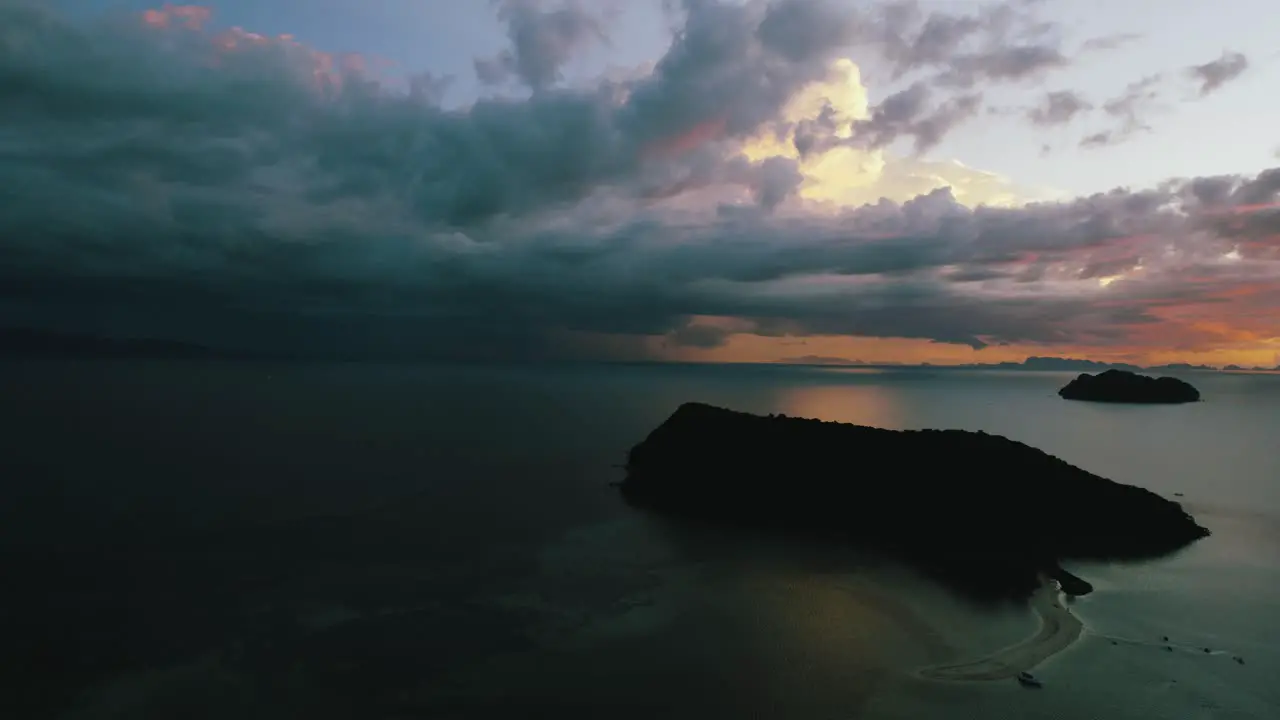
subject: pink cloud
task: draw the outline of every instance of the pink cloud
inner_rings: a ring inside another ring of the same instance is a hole
[[[670,157],[691,151],[705,144],[713,141],[723,136],[727,123],[727,117],[721,116],[704,121],[683,132],[655,141],[644,149],[643,154],[647,157]]]
[[[225,54],[274,47],[285,49],[308,64],[314,79],[314,89],[321,93],[339,90],[350,76],[365,77],[369,75],[371,63],[362,55],[353,53],[330,53],[314,49],[301,43],[291,34],[281,34],[273,37],[249,31],[237,25],[215,34],[207,32],[207,26],[212,16],[212,8],[196,5],[176,5],[167,3],[158,9],[149,9],[141,13],[141,21],[146,27],[163,32],[182,30],[202,33],[215,51],[212,62],[215,66],[221,64],[221,59]]]
[[[183,27],[192,30],[201,30],[212,16],[212,11],[209,7],[194,5],[176,5],[167,3],[158,9],[150,9],[143,12],[142,17],[143,22],[150,27],[161,28]]]

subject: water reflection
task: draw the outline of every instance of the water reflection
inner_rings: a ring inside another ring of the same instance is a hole
[[[561,718],[854,717],[1180,717],[1211,702],[1236,717],[1274,717],[1277,655],[1280,455],[1273,452],[1280,386],[1274,377],[1206,375],[1195,380],[1209,401],[1179,408],[1111,408],[1061,402],[1059,375],[749,367],[566,367],[270,366],[251,364],[121,363],[5,365],[5,482],[0,484],[0,545],[6,568],[0,717],[53,717],[64,704],[82,702],[83,717],[554,717]],[[1246,655],[1248,666],[1131,646],[1084,642],[1047,668],[1057,688],[1087,688],[1053,697],[1006,688],[912,686],[913,695],[886,699],[901,671],[945,659],[916,659],[943,639],[954,656],[974,656],[1022,640],[1035,626],[1029,615],[996,618],[963,608],[923,579],[904,579],[840,546],[792,547],[772,537],[737,538],[699,523],[682,536],[626,507],[608,485],[616,462],[683,402],[696,400],[755,413],[776,412],[892,428],[976,428],[1020,439],[1097,473],[1184,500],[1215,534],[1168,562],[1080,568],[1102,590],[1081,601],[1091,627],[1119,637],[1165,636]],[[314,607],[341,607],[362,615],[322,628],[298,622]],[[25,714],[11,709],[23,701],[40,706]]]
[[[899,393],[891,387],[871,385],[846,384],[848,385],[798,386],[786,389],[779,397],[777,411],[789,415],[891,429],[902,429],[905,425],[905,411]]]

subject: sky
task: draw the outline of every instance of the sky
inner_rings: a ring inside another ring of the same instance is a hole
[[[1280,88],[1279,17],[1261,0],[920,2],[831,0],[272,0],[215,0],[201,6],[135,0],[0,0],[0,316],[9,325],[179,339],[235,348],[479,360],[605,359],[711,361],[998,362],[1045,354],[1142,363],[1280,365]]]

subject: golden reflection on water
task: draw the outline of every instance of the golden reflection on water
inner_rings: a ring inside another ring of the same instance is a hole
[[[905,420],[905,412],[898,394],[891,388],[872,385],[833,385],[825,386],[796,387],[789,389],[779,398],[776,411],[790,416],[810,418],[892,429],[903,429]]]

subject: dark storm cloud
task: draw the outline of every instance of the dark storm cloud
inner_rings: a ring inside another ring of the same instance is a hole
[[[162,39],[140,28],[78,28],[60,22],[33,4],[5,5],[6,27],[31,40],[23,54],[10,53],[3,101],[12,118],[45,125],[45,131],[16,137],[9,152],[45,173],[58,166],[85,168],[83,179],[66,172],[47,179],[78,185],[116,169],[145,167],[160,175],[197,170],[223,183],[235,180],[261,186],[278,182],[301,203],[328,200],[394,202],[413,209],[419,221],[432,226],[465,227],[502,214],[517,214],[558,202],[572,202],[603,187],[636,182],[645,149],[715,120],[732,136],[752,132],[779,109],[798,87],[823,75],[833,47],[790,48],[781,34],[766,44],[756,38],[758,27],[789,6],[759,10],[711,3],[691,3],[686,28],[652,76],[633,83],[603,84],[595,91],[546,91],[526,101],[486,99],[463,111],[446,111],[419,98],[388,94],[352,66],[317,76],[317,63],[335,60],[288,42],[228,35],[235,52],[221,52],[198,32],[167,32]],[[778,174],[762,170],[764,197],[777,196]],[[111,188],[109,184],[74,189],[92,198]],[[794,30],[790,42],[809,41]]]
[[[940,292],[936,287],[900,285],[880,293],[862,293],[836,298],[827,305],[806,305],[789,308],[788,316],[771,318],[761,313],[760,335],[798,335],[811,334],[909,338],[964,345],[977,349],[1004,343],[1070,344],[1120,338],[1117,328],[1154,323],[1156,319],[1139,306],[1099,306],[1077,297],[1030,303],[1013,298],[992,299]]]
[[[982,282],[993,280],[1000,280],[1009,277],[1009,273],[992,267],[963,267],[951,272],[943,274],[947,281],[955,283]]]
[[[1249,59],[1241,52],[1225,51],[1218,59],[1187,68],[1186,73],[1199,84],[1199,94],[1203,97],[1216,91],[1226,84],[1242,75],[1249,68]]]
[[[710,325],[692,322],[668,333],[667,338],[668,342],[678,347],[687,347],[705,349],[710,349],[723,346],[728,340],[731,334],[728,330]]]
[[[1255,241],[1260,219],[1238,231],[1200,216],[1274,201],[1276,175],[1175,182],[1147,192],[1120,191],[1015,209],[965,208],[945,189],[915,199],[815,215],[792,201],[801,178],[794,159],[751,161],[731,151],[734,140],[757,132],[805,84],[827,77],[829,62],[856,33],[835,4],[729,4],[688,0],[683,29],[650,76],[579,91],[544,85],[527,99],[486,99],[464,109],[442,109],[434,80],[424,77],[415,93],[382,85],[359,59],[324,55],[294,42],[233,31],[214,36],[185,22],[72,24],[39,3],[0,3],[0,23],[9,41],[0,46],[0,238],[0,306],[6,317],[266,347],[359,354],[361,348],[446,357],[524,358],[554,354],[565,331],[663,337],[676,346],[715,347],[728,338],[721,326],[690,318],[731,316],[763,333],[843,333],[928,339],[980,347],[993,342],[1075,342],[1123,338],[1125,328],[1153,322],[1149,304],[1177,283],[1185,269],[1223,254],[1241,231]],[[976,94],[932,101],[925,85],[884,102],[855,138],[910,137],[926,147],[977,106]],[[1104,306],[1078,284],[1141,256],[1148,279],[1109,286]],[[1222,243],[1195,235],[1221,227]]]

